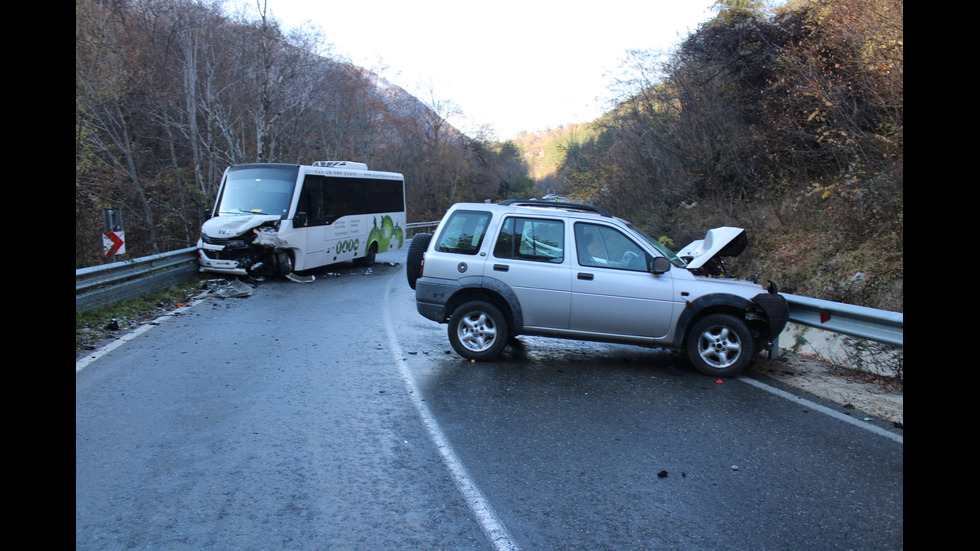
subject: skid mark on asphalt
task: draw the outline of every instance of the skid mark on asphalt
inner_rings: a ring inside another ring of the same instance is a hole
[[[519,549],[494,511],[489,502],[470,477],[430,410],[423,401],[417,385],[408,367],[405,357],[397,340],[393,325],[389,305],[389,298],[396,281],[403,282],[398,276],[390,278],[384,294],[384,309],[385,329],[390,347],[401,377],[407,388],[410,397],[430,437],[437,448],[453,479],[490,542],[499,551],[518,551]]]

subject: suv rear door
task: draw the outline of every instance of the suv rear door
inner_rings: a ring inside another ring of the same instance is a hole
[[[649,270],[651,255],[635,241],[619,229],[612,226],[598,223],[576,222],[574,226],[575,257],[572,269],[570,330],[605,334],[650,337],[663,337],[670,329],[673,306],[673,283],[669,272],[655,276]]]
[[[570,261],[566,252],[566,223],[560,219],[511,215],[504,217],[484,275],[501,280],[514,291],[521,305],[524,326],[555,329],[567,329],[569,324],[570,296]]]

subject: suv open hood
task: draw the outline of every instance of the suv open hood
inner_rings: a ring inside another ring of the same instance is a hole
[[[243,234],[246,232],[267,222],[279,220],[281,218],[276,215],[259,215],[250,214],[246,215],[223,215],[212,218],[204,222],[202,226],[202,232],[210,237],[215,238],[229,239]]]
[[[743,252],[747,245],[748,239],[744,229],[733,227],[719,227],[708,231],[704,239],[695,241],[689,244],[678,253],[679,257],[687,263],[686,268],[691,269],[701,268],[706,263],[714,257],[732,257],[737,256]]]

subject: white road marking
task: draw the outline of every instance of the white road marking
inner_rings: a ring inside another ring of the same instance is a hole
[[[460,491],[494,548],[500,551],[515,551],[520,550],[498,517],[489,502],[470,477],[427,405],[423,402],[421,394],[408,366],[395,334],[389,307],[389,299],[394,281],[402,281],[396,277],[392,277],[385,292],[384,307],[385,326],[390,347],[400,374],[407,388],[412,401],[421,419]]]
[[[161,323],[183,313],[187,310],[205,299],[199,299],[185,306],[179,308],[167,314],[162,315],[113,341],[107,345],[99,349],[76,360],[76,374],[96,360],[120,346],[155,327]]]
[[[389,298],[394,281],[401,281],[396,277],[392,277],[385,291],[384,302],[384,310],[385,324],[388,341],[401,377],[407,388],[412,401],[432,440],[448,468],[457,486],[480,525],[495,549],[499,551],[519,551],[519,547],[514,542],[485,497],[470,477],[429,409],[422,400],[420,393],[396,338],[389,306]],[[200,302],[196,301],[192,304],[155,319],[94,352],[76,361],[76,374],[94,361],[136,337]]]
[[[812,410],[820,412],[835,418],[862,428],[895,441],[903,445],[903,436],[884,429],[868,422],[859,420],[853,417],[784,391],[771,386],[751,378],[739,375],[738,380],[756,387],[786,399],[803,405]]]

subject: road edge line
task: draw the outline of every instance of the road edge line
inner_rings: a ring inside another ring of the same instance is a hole
[[[118,338],[106,345],[76,360],[76,375],[82,370],[95,361],[131,340],[155,327],[161,323],[181,314],[206,299],[198,299],[186,305],[169,312],[161,315],[148,322],[141,325],[134,330]]]
[[[393,284],[398,278],[392,277],[385,291],[383,309],[384,307],[385,328],[390,348],[402,379],[407,388],[411,399],[433,443],[438,450],[454,481],[487,537],[497,551],[518,551],[519,549],[498,517],[489,502],[469,475],[461,461],[456,454],[431,411],[423,401],[415,380],[410,371],[403,353],[395,335],[389,304]]]
[[[904,445],[903,436],[892,432],[867,422],[858,420],[851,416],[790,393],[749,377],[744,376],[740,376],[736,378],[741,381],[778,396],[805,406],[811,409],[825,414],[895,441],[900,444]]]

